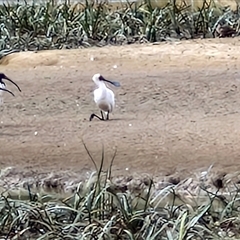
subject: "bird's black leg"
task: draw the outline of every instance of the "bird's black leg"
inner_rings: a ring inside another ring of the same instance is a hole
[[[95,117],[99,118],[98,119],[103,121],[104,119],[103,113],[101,110],[101,117],[100,117],[97,115],[93,113],[93,115],[92,113],[89,120],[91,121],[94,117]]]
[[[93,113],[94,114],[91,114],[89,121],[92,121],[93,118],[96,117],[100,120],[104,120],[102,118],[97,115]]]
[[[104,116],[102,110],[101,112],[102,120],[104,120]]]
[[[108,110],[106,120],[109,120],[109,112]]]

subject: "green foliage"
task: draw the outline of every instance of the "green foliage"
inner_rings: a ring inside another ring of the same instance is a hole
[[[239,239],[239,228],[240,224],[239,211],[240,202],[239,193],[239,189],[229,192],[229,198],[224,198],[218,194],[219,190],[215,192],[210,192],[206,189],[203,184],[196,199],[201,197],[203,192],[208,201],[203,204],[197,205],[191,205],[180,198],[177,192],[177,185],[169,185],[158,191],[153,191],[154,184],[151,179],[145,180],[145,187],[137,192],[129,190],[131,188],[121,189],[112,182],[111,170],[116,153],[115,152],[109,167],[106,171],[103,170],[104,156],[104,148],[102,152],[102,156],[99,168],[97,165],[84,143],[83,143],[88,154],[96,169],[87,181],[78,185],[75,192],[70,196],[62,200],[56,200],[48,195],[40,195],[32,192],[28,187],[28,200],[21,200],[7,196],[2,195],[0,199],[0,237],[7,239],[130,239],[139,240],[172,239],[176,240],[191,239]],[[214,206],[215,201],[221,202],[222,208]],[[172,200],[166,200],[170,195]],[[182,202],[177,204],[177,198]]]
[[[38,50],[47,49],[74,48],[101,44],[116,44],[129,43],[137,41],[160,41],[165,40],[169,37],[174,38],[192,38],[201,36],[204,37],[208,35],[212,36],[212,32],[219,20],[229,22],[233,25],[237,23],[238,13],[234,13],[229,10],[217,8],[214,4],[210,4],[204,3],[202,8],[197,10],[193,10],[183,2],[181,5],[176,5],[176,1],[170,1],[164,8],[153,8],[150,1],[148,0],[141,4],[128,2],[112,8],[110,4],[104,2],[97,4],[92,1],[86,0],[84,4],[79,3],[73,6],[70,5],[66,2],[59,5],[54,5],[54,1],[50,1],[44,4],[34,1],[30,4],[26,2],[24,5],[16,4],[4,4],[0,6],[0,50]]]

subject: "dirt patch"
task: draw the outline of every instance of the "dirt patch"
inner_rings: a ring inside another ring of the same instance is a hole
[[[4,93],[4,103],[1,107],[0,136],[0,169],[13,166],[25,175],[34,175],[52,172],[71,171],[78,173],[86,173],[92,170],[93,166],[82,144],[83,139],[98,164],[101,159],[103,144],[105,153],[105,162],[107,166],[116,148],[117,154],[113,169],[114,175],[145,173],[156,176],[179,175],[186,178],[189,173],[208,168],[212,163],[217,171],[235,172],[240,166],[240,149],[239,145],[240,127],[238,123],[240,115],[240,95],[239,56],[238,52],[239,39],[219,39],[188,41],[145,45],[111,46],[100,48],[94,47],[89,49],[45,51],[36,53],[26,52],[13,54],[1,60],[0,70],[19,84],[23,93],[18,93],[14,86],[8,84],[8,88],[16,94],[16,98]],[[95,87],[91,77],[98,72],[110,79],[120,81],[122,88],[113,89],[116,94],[116,107],[108,122],[95,121],[89,122],[90,113],[99,112],[93,101],[92,91]]]
[[[194,9],[198,10],[203,8],[204,5],[205,7],[211,4],[214,6],[221,8],[224,7],[228,7],[233,10],[235,11],[237,9],[237,5],[239,2],[239,0],[234,1],[230,0],[218,0],[213,2],[211,1],[198,0],[198,1],[185,0],[184,3],[187,5],[185,6],[190,6]],[[164,7],[169,2],[166,0],[159,1],[155,0],[151,0],[151,5],[154,7]],[[180,6],[183,6],[183,1],[179,0],[176,0],[176,4]]]

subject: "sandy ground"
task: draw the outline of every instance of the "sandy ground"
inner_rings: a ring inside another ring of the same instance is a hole
[[[216,170],[230,173],[240,169],[240,147],[239,143],[240,131],[240,105],[239,38],[233,39],[216,39],[141,45],[115,46],[87,49],[16,53],[1,59],[0,70],[20,85],[23,90],[20,94],[12,84],[6,82],[8,87],[16,94],[15,98],[4,92],[4,103],[1,107],[0,132],[0,168],[15,167],[15,172],[28,176],[51,172],[59,173],[65,171],[85,174],[92,170],[93,165],[82,143],[83,140],[96,161],[100,163],[103,145],[105,153],[105,169],[117,148],[117,152],[112,173],[116,175],[139,173],[147,173],[154,176],[165,176],[179,174],[184,177],[193,172],[208,168],[213,163]],[[103,122],[96,119],[89,123],[90,114],[99,112],[93,100],[94,83],[91,79],[93,74],[98,72],[108,79],[117,80],[122,84],[121,88],[112,88],[116,95],[116,107],[110,121]]]

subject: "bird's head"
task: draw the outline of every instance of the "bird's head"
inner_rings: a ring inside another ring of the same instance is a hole
[[[115,81],[111,81],[104,78],[101,74],[98,73],[94,75],[92,79],[95,83],[97,85],[99,85],[99,81],[100,82],[104,81],[110,83],[115,86],[118,87],[120,86],[120,83]]]
[[[0,83],[4,85],[6,84],[3,82],[3,79],[7,79],[8,81],[8,77],[5,77],[7,76],[3,73],[0,73]]]
[[[97,85],[99,81],[103,81],[103,76],[102,78],[101,74],[98,73],[94,75],[92,79]]]

